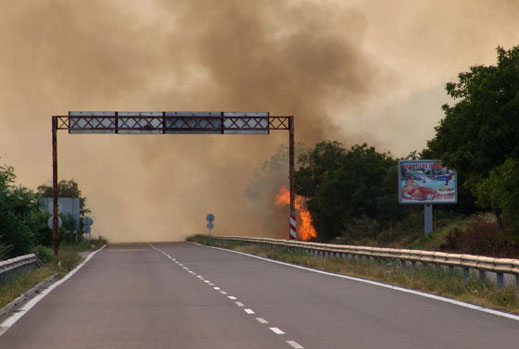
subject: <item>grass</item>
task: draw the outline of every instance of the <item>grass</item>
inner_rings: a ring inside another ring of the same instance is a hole
[[[69,245],[61,244],[58,256],[54,256],[52,249],[41,246],[37,246],[34,251],[43,264],[42,267],[21,274],[13,277],[5,284],[0,286],[0,308],[2,308],[31,288],[55,274],[60,278],[64,276],[82,262],[83,258],[79,254],[79,252],[89,251],[97,249],[107,242],[102,239],[92,240],[91,244],[82,243],[74,245]]]
[[[497,289],[496,285],[490,281],[481,282],[475,272],[469,279],[465,286],[460,272],[450,272],[445,269],[425,268],[419,265],[415,269],[408,267],[404,272],[398,267],[393,266],[389,261],[378,263],[371,261],[346,260],[342,259],[316,256],[305,253],[301,253],[272,248],[265,248],[257,246],[247,246],[236,243],[218,241],[198,236],[187,239],[202,244],[236,250],[272,259],[308,267],[329,272],[353,276],[372,280],[443,296],[486,307],[503,310],[513,313],[519,314],[519,298],[513,285],[506,287],[502,290]]]

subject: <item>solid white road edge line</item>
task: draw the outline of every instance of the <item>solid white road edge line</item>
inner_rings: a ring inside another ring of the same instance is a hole
[[[93,252],[80,264],[62,278],[50,286],[32,299],[16,312],[5,320],[0,324],[0,329],[3,331],[0,333],[0,337],[3,334],[13,325],[21,318],[33,307],[54,289],[69,279],[74,275],[96,254],[105,248],[106,245],[103,246],[97,250]]]
[[[416,295],[456,305],[478,311],[506,318],[517,321],[519,321],[519,316],[488,308],[452,299],[445,297],[405,288],[365,279],[344,275],[332,273],[288,263],[257,256],[242,252],[211,246],[196,244],[207,248],[211,248],[250,257],[255,258],[269,262],[304,270],[335,277],[351,280],[391,289],[402,292]]]

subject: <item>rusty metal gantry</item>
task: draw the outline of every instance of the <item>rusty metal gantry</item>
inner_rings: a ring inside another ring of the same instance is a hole
[[[58,253],[59,246],[58,225],[58,185],[57,130],[67,130],[71,134],[79,133],[104,134],[244,134],[269,134],[271,130],[289,130],[289,180],[290,202],[289,239],[296,239],[294,199],[295,201],[294,178],[294,116],[272,116],[267,113],[219,112],[114,112],[71,112],[67,115],[52,116],[53,188],[53,228],[54,254]]]

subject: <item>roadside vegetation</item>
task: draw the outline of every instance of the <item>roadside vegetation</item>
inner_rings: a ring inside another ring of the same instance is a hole
[[[436,159],[458,172],[458,205],[434,205],[434,232],[431,237],[423,237],[423,205],[399,205],[397,188],[398,178],[398,160],[389,153],[382,153],[367,144],[355,145],[349,148],[336,141],[320,142],[300,154],[295,175],[296,193],[305,197],[318,235],[315,241],[378,246],[428,249],[502,257],[519,257],[519,131],[519,45],[509,50],[497,48],[497,65],[471,67],[469,71],[460,73],[457,81],[446,83],[446,92],[452,99],[453,105],[443,105],[444,117],[435,129],[435,135],[421,152],[413,151],[405,159]]]
[[[410,267],[403,272],[399,267],[393,265],[388,261],[381,263],[364,260],[360,261],[316,256],[302,253],[272,248],[255,246],[246,246],[236,243],[219,241],[199,236],[189,237],[188,241],[197,242],[205,245],[226,248],[293,264],[299,265],[324,271],[377,281],[397,286],[426,292],[470,303],[514,313],[519,313],[519,297],[515,291],[514,285],[507,286],[503,290],[499,290],[493,282],[489,281],[481,282],[476,273],[472,274],[467,284],[463,283],[462,275],[459,271],[450,272],[446,269],[424,268],[419,266],[414,269]]]
[[[36,191],[14,183],[16,178],[13,167],[0,164],[0,261],[29,253],[35,253],[42,263],[41,267],[12,277],[6,282],[0,285],[0,308],[4,306],[37,284],[56,274],[58,278],[63,276],[78,265],[83,259],[79,253],[84,251],[95,250],[107,242],[101,237],[88,241],[81,232],[81,224],[78,230],[72,217],[65,215],[60,215],[64,224],[59,229],[60,243],[59,254],[55,256],[52,249],[53,243],[53,235],[47,224],[50,214],[41,210],[39,199],[51,196],[52,188],[46,185],[39,186]],[[86,198],[82,197],[78,184],[73,180],[61,180],[59,184],[60,197],[71,197],[80,199],[80,215],[83,216],[90,211],[86,206]]]

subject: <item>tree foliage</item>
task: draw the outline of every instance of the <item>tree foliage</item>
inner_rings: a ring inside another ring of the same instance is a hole
[[[344,234],[351,225],[360,224],[373,224],[369,220],[376,221],[376,225],[385,225],[399,217],[399,209],[396,192],[397,176],[396,160],[387,154],[377,152],[374,147],[370,147],[366,144],[356,145],[347,151],[339,142],[320,142],[313,148],[299,157],[299,167],[295,175],[296,193],[305,196],[316,228],[321,239],[328,240]]]
[[[34,193],[29,189],[19,186],[14,186],[15,176],[13,167],[0,165],[0,251],[1,257],[6,258],[17,256],[31,252],[33,246],[34,240],[32,229],[35,225],[40,214],[38,207],[38,202]]]
[[[500,165],[508,158],[519,158],[519,99],[519,47],[515,47],[508,51],[501,48],[497,49],[498,57],[497,66],[474,66],[467,72],[459,73],[457,82],[451,82],[446,85],[447,92],[456,102],[453,106],[443,105],[445,117],[435,129],[436,133],[433,139],[428,142],[428,147],[423,155],[441,158],[446,165],[457,170],[460,175],[465,178],[465,184],[474,195],[480,182],[486,178],[493,169]]]
[[[503,217],[510,225],[510,229],[514,234],[519,235],[519,170],[519,161],[511,158],[506,160],[503,164],[492,170],[487,178],[480,182],[476,189],[478,203],[483,207],[487,207],[502,213]]]

